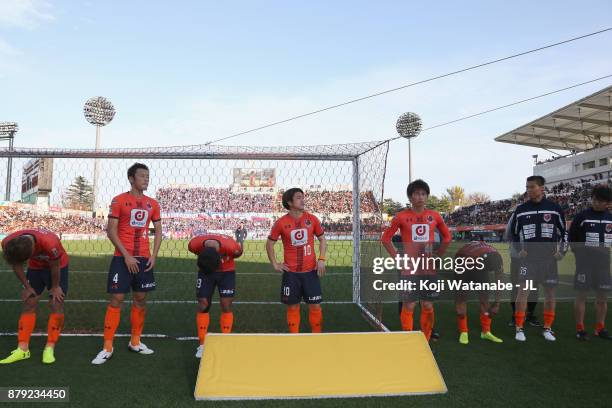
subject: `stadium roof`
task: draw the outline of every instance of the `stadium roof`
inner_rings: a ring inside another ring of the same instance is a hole
[[[93,149],[32,148],[25,148],[17,147],[12,150],[5,148],[0,149],[0,157],[41,157],[64,158],[129,158],[168,159],[243,159],[264,160],[268,159],[281,160],[352,160],[383,145],[388,145],[388,140],[367,142],[330,145],[302,146],[233,146],[211,145],[197,145],[162,147],[114,148],[97,150]]]
[[[612,143],[612,85],[595,93],[511,131],[495,138],[496,141],[527,146],[579,152]]]

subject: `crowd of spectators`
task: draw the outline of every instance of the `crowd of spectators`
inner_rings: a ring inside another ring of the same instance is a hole
[[[493,201],[462,207],[451,213],[446,216],[446,222],[450,226],[488,225],[506,224],[515,208],[518,200],[512,199],[505,200]],[[590,206],[592,188],[597,185],[606,184],[612,187],[612,179],[605,179],[601,177],[596,177],[589,179],[583,179],[575,183],[562,182],[550,187],[545,188],[546,197],[558,203],[564,211],[565,216],[567,220],[571,220],[574,215]]]
[[[98,218],[86,217],[75,215],[60,216],[53,213],[39,213],[14,207],[3,207],[0,211],[0,232],[6,233],[21,229],[42,228],[58,233],[71,234],[93,234],[104,233],[106,226],[105,220]]]
[[[163,211],[169,213],[263,213],[282,212],[282,198],[283,190],[273,193],[255,193],[234,191],[230,188],[196,187],[188,187],[178,186],[160,188],[157,192],[156,197]],[[353,200],[351,191],[307,191],[305,197],[307,211],[319,214],[342,213],[352,214]],[[361,211],[369,213],[377,211],[378,206],[372,192],[368,191],[360,194]]]

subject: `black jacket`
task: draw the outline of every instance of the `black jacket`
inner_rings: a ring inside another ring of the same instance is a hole
[[[565,218],[561,207],[556,203],[544,197],[539,203],[528,201],[518,206],[512,215],[510,222],[510,230],[515,247],[519,251],[523,249],[527,251],[529,258],[536,258],[540,259],[549,257],[558,251],[564,254],[567,250],[567,235]]]

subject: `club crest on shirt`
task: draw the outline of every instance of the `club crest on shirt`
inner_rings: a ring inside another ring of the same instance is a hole
[[[551,218],[552,218],[551,215],[552,214],[547,214],[549,213],[543,215],[543,217],[544,221],[549,222],[550,222]]]
[[[151,203],[147,202],[146,206],[150,211],[152,208],[152,207]]]
[[[607,222],[605,229],[606,232],[609,233],[612,231],[612,224],[608,223]]]
[[[54,257],[58,257],[59,255],[59,253],[57,249],[56,248],[53,248],[52,247],[51,252]]]
[[[310,219],[306,219],[304,222],[305,226],[307,227],[311,227],[312,223]]]
[[[431,223],[435,220],[434,219],[432,215],[428,215],[427,217],[427,221],[430,223]]]

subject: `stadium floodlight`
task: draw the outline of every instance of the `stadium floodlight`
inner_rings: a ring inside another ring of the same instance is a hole
[[[400,115],[396,123],[396,129],[399,135],[404,138],[408,139],[409,173],[409,182],[412,182],[412,172],[411,149],[411,139],[418,136],[422,129],[422,122],[420,116],[415,113],[407,112],[401,115]]]
[[[86,101],[84,108],[84,114],[87,121],[96,126],[104,126],[111,122],[114,117],[115,113],[114,107],[110,101],[103,97],[99,96],[97,97],[93,97]]]
[[[18,127],[17,123],[13,122],[0,122],[0,140],[9,140],[9,150],[13,150],[13,146],[14,136],[18,131]],[[7,173],[5,193],[5,201],[10,201],[11,189],[12,167],[12,157],[9,157],[7,161]]]
[[[95,149],[100,150],[100,128],[111,122],[115,114],[115,109],[112,103],[107,99],[98,95],[87,100],[84,106],[84,115],[87,121],[96,127],[96,142]],[[93,212],[95,217],[96,209],[99,208],[97,201],[98,195],[97,189],[98,187],[99,163],[97,158],[94,162],[93,193]]]

